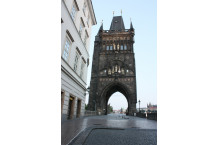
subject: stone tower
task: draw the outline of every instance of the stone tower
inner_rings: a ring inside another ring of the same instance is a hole
[[[131,21],[130,29],[125,29],[125,28],[122,16],[114,16],[111,23],[110,30],[104,30],[102,24],[95,38],[94,48],[91,77],[89,97],[89,105],[88,103],[89,110],[96,110],[103,114],[107,114],[107,107],[108,101],[112,94],[118,91],[123,94],[126,98],[128,103],[128,114],[133,115],[136,111],[137,96],[136,85],[136,76],[135,61],[133,43],[134,45],[134,29]]]

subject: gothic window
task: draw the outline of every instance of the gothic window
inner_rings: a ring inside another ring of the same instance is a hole
[[[110,50],[113,50],[113,45],[110,45]]]
[[[124,50],[127,50],[127,46],[128,45],[124,44]]]
[[[123,45],[121,45],[120,48],[120,50],[123,50]]]

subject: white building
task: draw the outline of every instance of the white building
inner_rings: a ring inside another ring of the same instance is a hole
[[[61,105],[62,121],[65,120],[74,118],[79,117],[84,115],[85,107],[85,101],[87,82],[87,73],[89,62],[89,48],[91,32],[91,27],[97,24],[91,0],[62,0],[61,3]]]

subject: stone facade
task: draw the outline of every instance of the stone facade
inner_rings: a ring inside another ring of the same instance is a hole
[[[96,20],[91,0],[62,0],[61,3],[61,105],[62,121],[73,118],[83,116],[85,109],[85,102],[87,82],[87,70],[89,63],[89,48],[91,32],[91,27],[96,24]]]
[[[107,107],[108,101],[112,94],[118,91],[123,94],[126,98],[128,103],[128,111],[129,115],[133,115],[136,111],[137,96],[136,89],[136,74],[135,65],[134,50],[133,46],[134,42],[134,38],[135,32],[131,22],[130,29],[125,29],[123,21],[122,16],[117,16],[113,18],[111,25],[110,30],[103,30],[103,23],[100,28],[98,33],[95,38],[93,59],[92,66],[91,80],[90,85],[89,102],[88,106],[90,110],[96,110],[104,114],[107,114]]]

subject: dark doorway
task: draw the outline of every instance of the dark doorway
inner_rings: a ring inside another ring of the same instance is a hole
[[[70,96],[69,100],[68,111],[68,119],[72,119],[74,114],[74,104],[75,100],[74,102],[74,97]]]
[[[62,113],[64,102],[64,96],[65,94],[62,90],[61,93],[61,115]]]
[[[80,117],[81,107],[81,100],[78,99],[77,102],[77,115],[76,116],[77,118]]]

